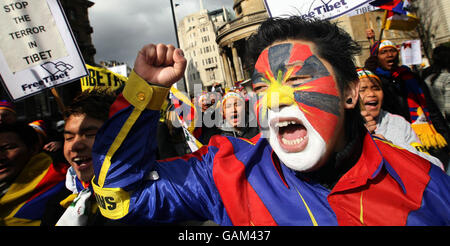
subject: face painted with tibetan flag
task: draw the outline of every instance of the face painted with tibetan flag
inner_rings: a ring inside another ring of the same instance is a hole
[[[255,72],[252,78],[253,86],[261,91],[256,108],[259,123],[263,126],[268,126],[267,136],[272,147],[282,162],[292,169],[299,171],[306,171],[311,170],[318,166],[329,153],[337,141],[337,130],[342,127],[342,121],[343,107],[341,103],[339,90],[335,79],[322,61],[312,52],[311,43],[297,41],[276,44],[264,50],[259,57],[255,67]]]

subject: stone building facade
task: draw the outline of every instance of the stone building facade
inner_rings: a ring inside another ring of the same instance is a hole
[[[251,76],[252,69],[246,66],[245,62],[243,62],[246,42],[250,35],[254,33],[262,22],[268,18],[268,14],[265,7],[263,0],[234,0],[233,8],[236,15],[236,18],[228,22],[217,30],[217,37],[216,41],[220,48],[220,53],[224,66],[225,82],[227,87],[232,87],[236,81],[242,81],[250,78]]]
[[[252,68],[246,66],[245,62],[243,62],[245,50],[245,44],[250,35],[255,32],[259,26],[268,16],[263,0],[234,0],[233,8],[237,17],[218,28],[216,41],[220,48],[220,52],[224,66],[225,81],[227,86],[231,87],[235,81],[244,81],[251,78]],[[355,58],[356,66],[363,66],[365,61],[369,56],[369,41],[366,37],[366,29],[371,28],[375,31],[376,39],[379,39],[384,16],[384,10],[378,10],[354,16],[345,15],[332,20],[339,22],[339,26],[348,32],[362,47],[361,54]],[[432,33],[430,38],[432,48],[442,43],[450,42],[450,0],[434,0],[426,1],[416,0],[418,9],[418,15],[421,14],[425,27],[430,29]],[[399,46],[406,40],[419,39],[419,35],[417,31],[384,30],[383,35],[383,39],[389,39]]]
[[[211,11],[205,10],[202,6],[200,11],[189,15],[183,18],[178,25],[178,34],[181,48],[183,50],[188,63],[185,73],[186,84],[188,85],[187,92],[192,96],[194,90],[194,86],[200,87],[204,90],[210,90],[213,84],[218,83],[224,85],[223,63],[219,52],[219,48],[216,42],[216,31],[218,27],[224,25],[228,20],[232,18],[232,14],[224,8]]]

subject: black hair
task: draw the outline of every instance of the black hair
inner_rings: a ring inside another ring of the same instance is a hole
[[[334,70],[341,92],[345,89],[350,82],[357,81],[358,78],[354,61],[354,55],[359,54],[361,48],[350,36],[347,32],[337,26],[337,23],[332,23],[327,20],[309,19],[305,19],[299,16],[292,16],[288,18],[269,18],[261,24],[256,34],[252,35],[247,42],[247,59],[249,67],[253,68],[261,52],[267,47],[276,42],[288,40],[300,40],[313,42],[317,48],[317,52],[318,56],[326,60],[330,63]]]
[[[30,126],[26,123],[25,122],[17,121],[17,122],[9,124],[1,124],[0,127],[0,133],[8,132],[12,132],[18,135],[21,140],[29,149],[33,149],[35,147],[39,144],[39,140],[37,132]]]
[[[64,114],[64,118],[67,119],[72,115],[76,115],[85,114],[90,117],[104,122],[108,119],[110,107],[116,98],[116,94],[107,90],[103,89],[94,89],[90,90],[84,90],[81,94],[74,98],[71,104],[65,109]]]

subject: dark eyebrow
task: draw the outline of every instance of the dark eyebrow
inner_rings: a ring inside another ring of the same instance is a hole
[[[7,143],[3,144],[0,144],[0,148],[2,148],[6,147],[10,145],[15,145],[12,143]]]
[[[98,130],[100,128],[96,126],[89,126],[81,128],[79,132],[83,134],[84,133],[88,131],[94,130]],[[70,131],[64,130],[64,134],[74,134],[74,133]]]

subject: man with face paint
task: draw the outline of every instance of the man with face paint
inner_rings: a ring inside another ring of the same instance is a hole
[[[255,70],[252,78],[254,87],[260,92],[256,110],[262,133],[249,140],[217,135],[195,153],[178,158],[155,160],[156,143],[154,139],[159,109],[172,84],[182,77],[186,64],[182,51],[171,45],[149,44],[140,51],[136,59],[134,69],[119,100],[130,104],[114,114],[98,132],[93,149],[94,172],[93,187],[103,215],[112,219],[118,219],[136,224],[193,220],[212,220],[221,225],[443,225],[450,222],[450,180],[442,170],[416,155],[378,139],[374,139],[366,132],[358,106],[358,79],[352,58],[359,48],[348,34],[329,21],[304,20],[298,16],[286,19],[270,18],[261,25],[257,33],[250,41]]]

